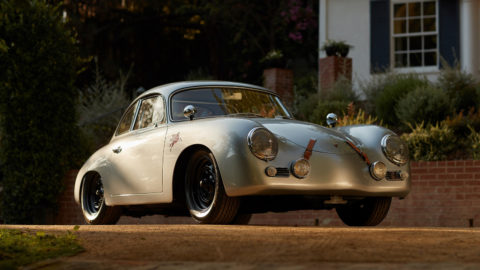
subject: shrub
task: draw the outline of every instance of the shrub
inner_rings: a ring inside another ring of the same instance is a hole
[[[348,102],[347,104],[350,102],[354,102],[358,101],[358,96],[353,89],[351,81],[347,79],[344,77],[340,77],[338,81],[333,85],[332,89],[330,89],[325,93],[324,100],[337,101],[344,101]]]
[[[395,109],[399,101],[404,97],[410,92],[419,87],[428,87],[428,82],[425,78],[421,78],[415,74],[402,74],[400,75],[392,76],[390,81],[386,83],[382,92],[375,98],[375,102],[376,114],[385,124],[393,126],[398,124],[400,121],[395,113]]]
[[[351,82],[345,79],[341,79],[335,83],[333,87],[327,91],[321,99],[317,94],[310,94],[305,98],[301,97],[300,101],[297,106],[296,115],[300,120],[307,121],[322,125],[326,125],[326,117],[328,113],[334,113],[341,117],[343,117],[347,112],[349,104],[357,101],[358,98],[355,92],[353,91]],[[309,83],[316,82],[312,79]],[[302,93],[308,93],[306,90]]]
[[[311,114],[316,105],[318,98],[317,91],[318,93],[318,77],[316,72],[306,72],[304,75],[294,76],[294,104],[292,113],[299,119],[303,120],[307,119],[304,117]]]
[[[130,101],[127,97],[125,89],[127,81],[130,75],[130,70],[125,76],[120,72],[120,77],[115,83],[107,82],[100,72],[97,65],[95,76],[95,82],[85,90],[79,92],[79,96],[76,107],[78,115],[78,125],[82,131],[86,138],[89,146],[89,152],[93,152],[94,150],[107,143],[111,138],[125,108],[129,105]]]
[[[318,101],[312,113],[307,120],[307,121],[321,125],[326,125],[326,117],[328,113],[334,113],[341,117],[346,113],[349,102],[345,101]]]
[[[55,208],[58,195],[62,188],[62,180],[67,170],[75,166],[74,162],[84,158],[79,140],[79,134],[75,119],[75,108],[76,92],[73,85],[76,76],[77,50],[73,34],[66,29],[60,10],[42,1],[9,1],[0,1],[0,38],[6,46],[0,49],[0,124],[2,132],[2,146],[0,150],[3,175],[3,190],[1,194],[1,214],[4,221],[10,223],[23,223],[42,222],[44,212]]]
[[[355,125],[361,124],[370,125],[375,124],[382,125],[382,122],[377,119],[376,117],[372,117],[371,115],[366,116],[368,115],[361,108],[357,111],[355,110],[355,106],[351,102],[347,107],[347,114],[346,114],[342,117],[338,119],[338,126],[342,126]]]
[[[468,142],[470,147],[466,149],[470,149],[472,159],[479,160],[480,158],[480,132],[477,132],[476,130],[469,126],[470,134],[468,137]]]
[[[432,124],[444,120],[450,112],[450,104],[447,95],[441,90],[432,86],[426,85],[428,86],[419,86],[400,100],[395,108],[395,112],[398,119],[407,126],[407,124],[415,125],[420,122],[424,122],[426,124]]]
[[[388,84],[397,79],[397,74],[389,72],[390,73],[386,73],[378,74],[373,76],[367,81],[361,81],[359,86],[365,97],[364,106],[367,114],[376,114],[375,107],[375,101],[378,96],[382,93],[386,86]]]
[[[447,65],[443,65],[446,66],[442,70],[438,79],[438,84],[439,88],[444,90],[447,94],[451,101],[453,105],[455,112],[467,111],[473,108],[477,107],[478,102],[480,97],[477,91],[476,86],[477,83],[474,78],[472,74],[467,73],[461,70],[459,66],[454,67],[450,67]]]
[[[424,123],[417,124],[415,128],[412,127],[412,132],[403,134],[401,137],[407,143],[410,153],[410,157],[414,160],[434,161],[439,160],[444,160],[454,156],[458,150],[457,139],[453,131],[449,126],[443,122],[439,124],[425,126]]]
[[[453,129],[456,136],[461,137],[465,137],[470,134],[472,129],[476,131],[480,131],[480,110],[476,111],[472,107],[465,115],[463,111],[448,117],[445,121],[448,126]]]

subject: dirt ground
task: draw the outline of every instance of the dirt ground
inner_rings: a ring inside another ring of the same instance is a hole
[[[73,257],[45,261],[27,267],[27,269],[320,269],[480,269],[480,229],[426,228],[337,228],[301,227],[237,226],[203,225],[117,225],[113,226],[81,226],[77,233],[86,251]],[[62,232],[73,229],[73,226],[40,226],[2,225],[0,228],[13,228],[27,230],[41,230],[47,232]]]

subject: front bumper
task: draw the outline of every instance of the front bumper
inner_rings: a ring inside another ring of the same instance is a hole
[[[226,191],[229,196],[266,195],[311,195],[357,197],[377,196],[388,197],[404,197],[410,192],[410,175],[405,180],[392,177],[376,180],[371,176],[368,165],[357,153],[345,154],[333,154],[314,152],[310,159],[311,171],[305,178],[299,179],[291,173],[270,177],[265,174],[265,167],[272,166],[282,171],[289,170],[291,165],[297,158],[302,156],[302,152],[298,151],[293,155],[288,155],[290,158],[280,156],[270,162],[248,159],[247,170],[238,171],[235,175],[228,173],[224,179]],[[385,159],[380,155],[373,155],[374,161],[379,159],[387,165],[387,170],[393,175],[402,172],[410,174],[410,165],[398,166]]]

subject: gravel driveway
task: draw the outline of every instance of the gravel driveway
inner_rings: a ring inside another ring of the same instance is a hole
[[[27,267],[31,269],[319,269],[373,269],[480,269],[480,229],[422,228],[342,228],[296,227],[244,226],[201,225],[116,225],[114,226],[81,226],[77,233],[86,251],[76,256],[43,262]],[[20,226],[2,225],[0,228],[10,228],[58,232],[72,230],[73,226]]]

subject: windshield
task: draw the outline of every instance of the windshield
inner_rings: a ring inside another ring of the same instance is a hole
[[[183,113],[184,108],[188,105],[193,105],[196,109],[195,118],[203,118],[228,115],[233,116],[276,118],[291,118],[291,116],[283,105],[278,97],[265,92],[244,89],[232,88],[210,88],[206,89],[195,89],[179,92],[172,97],[172,119],[175,121],[186,120]]]

